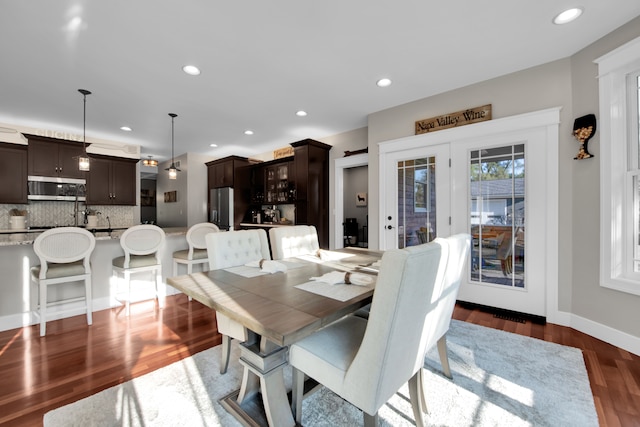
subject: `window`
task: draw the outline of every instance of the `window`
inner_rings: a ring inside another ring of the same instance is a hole
[[[609,147],[602,150],[600,158],[601,178],[600,193],[601,197],[600,228],[600,282],[602,286],[634,294],[640,295],[640,141],[639,137],[640,67],[640,37],[626,44],[596,60],[599,70],[599,79],[601,147]]]

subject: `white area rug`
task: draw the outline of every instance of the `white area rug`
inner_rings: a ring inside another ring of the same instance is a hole
[[[442,375],[438,356],[435,348],[425,359],[429,413],[426,418],[428,426],[599,426],[581,350],[457,321],[453,321],[448,336],[449,355],[454,379],[450,380]],[[220,345],[146,375],[47,413],[44,418],[44,427],[102,426],[240,426],[217,401],[238,387],[241,380],[241,366],[236,362],[238,351],[236,343],[227,375],[219,375]],[[354,426],[363,424],[362,413],[324,388],[303,401],[303,426]],[[406,386],[379,411],[382,426],[414,426],[414,422]],[[290,384],[290,368],[285,371],[285,381]]]

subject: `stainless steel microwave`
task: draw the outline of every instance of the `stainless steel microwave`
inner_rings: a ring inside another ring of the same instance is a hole
[[[82,179],[52,177],[28,176],[28,199],[33,200],[76,201],[85,201],[86,185],[86,180]]]

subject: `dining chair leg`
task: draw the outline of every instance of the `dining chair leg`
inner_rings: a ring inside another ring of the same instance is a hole
[[[187,274],[192,274],[193,268],[192,264],[190,263],[188,264],[187,265]],[[192,301],[192,297],[190,296],[188,296],[188,300],[191,301]],[[177,275],[176,273],[175,275]]]
[[[124,278],[126,282],[127,286],[127,298],[125,302],[125,315],[128,317],[130,314],[130,309],[131,289],[131,285],[130,274],[127,270],[124,273]]]
[[[173,276],[177,276],[178,274],[178,265],[177,261],[174,260],[173,263]]]
[[[379,417],[377,411],[375,415],[370,415],[363,411],[364,425],[364,427],[379,427]]]
[[[424,368],[421,368],[419,372],[418,386],[418,390],[422,407],[423,413],[428,414],[428,408],[426,398],[426,380]]]
[[[222,351],[221,358],[220,373],[224,375],[227,371],[228,366],[230,357],[231,341],[231,337],[227,335],[222,335]]]
[[[444,374],[447,378],[452,379],[452,376],[449,363],[447,349],[446,339],[446,335],[444,335],[437,341],[437,346]]]
[[[425,423],[424,422],[422,402],[421,394],[423,385],[421,379],[422,373],[422,368],[411,377],[408,383],[409,393],[415,421],[417,427],[424,427]]]
[[[90,277],[85,278],[85,299],[87,314],[87,324],[92,326],[92,282]]]
[[[47,286],[40,283],[39,286],[39,306],[40,318],[40,337],[45,336],[46,332],[46,313],[47,291]]]
[[[291,406],[293,414],[295,420],[298,425],[302,425],[301,418],[302,420],[302,405],[305,374],[301,371],[295,368],[292,368],[292,398]]]

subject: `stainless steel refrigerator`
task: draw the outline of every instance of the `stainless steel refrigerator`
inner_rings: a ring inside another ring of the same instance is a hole
[[[210,189],[210,222],[218,226],[222,230],[233,230],[234,223],[233,188],[227,187],[223,188]]]

